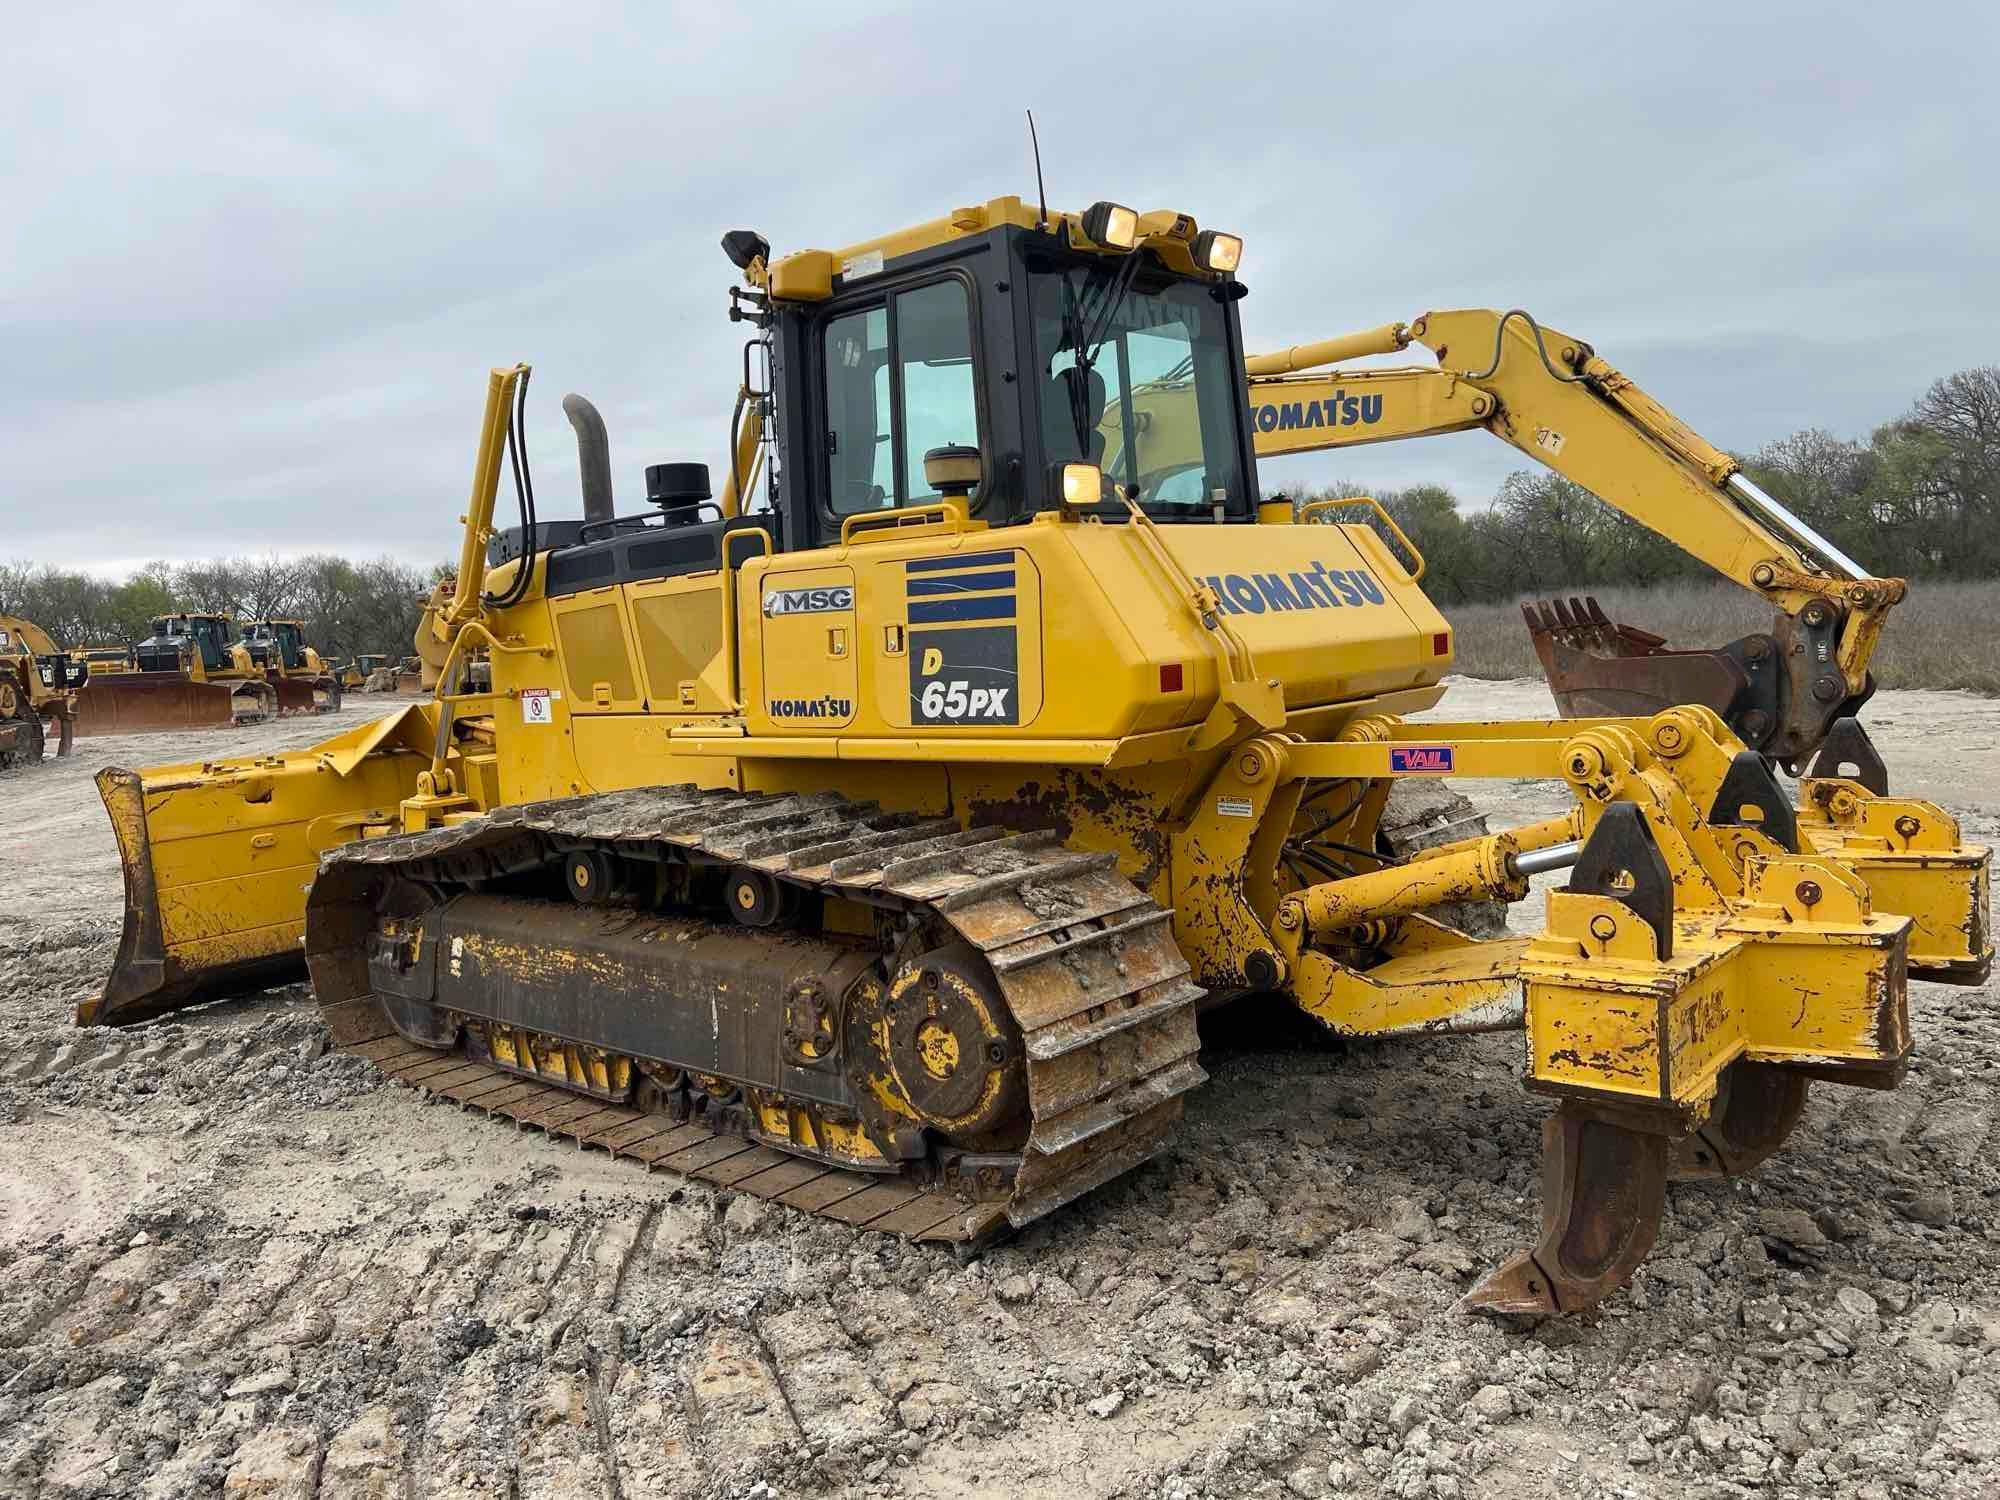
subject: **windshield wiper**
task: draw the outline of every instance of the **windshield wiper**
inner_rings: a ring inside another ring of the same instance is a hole
[[[1094,316],[1088,318],[1069,271],[1062,272],[1064,295],[1062,342],[1057,349],[1071,348],[1077,377],[1068,381],[1069,399],[1080,454],[1090,452],[1088,377],[1135,278],[1140,256],[1128,253],[1115,274],[1107,278],[1101,271],[1089,270],[1082,272],[1104,287]]]

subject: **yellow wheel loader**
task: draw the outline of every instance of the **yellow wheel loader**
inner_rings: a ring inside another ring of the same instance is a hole
[[[277,716],[278,695],[236,634],[228,615],[183,613],[160,617],[151,621],[151,634],[132,648],[130,671],[95,675],[77,698],[77,733],[81,735],[128,734],[251,723]]]
[[[1295,525],[1292,506],[1260,504],[1238,315],[1240,241],[1173,211],[1138,213],[1109,201],[1057,216],[1005,197],[842,250],[773,255],[761,235],[731,232],[732,313],[753,329],[720,498],[700,463],[648,467],[644,507],[618,511],[602,421],[582,397],[566,398],[583,472],[583,519],[541,518],[524,441],[525,366],[491,373],[455,585],[429,616],[441,670],[433,696],[302,751],[99,776],[126,870],[127,917],[113,973],[78,1021],[120,1025],[296,974],[302,956],[336,1044],[427,1093],[735,1191],[913,1240],[974,1245],[1040,1218],[1161,1152],[1202,1072],[1194,1018],[1205,999],[1242,995],[1296,1007],[1346,1038],[1519,1030],[1527,1087],[1548,1099],[1541,1236],[1471,1293],[1474,1307],[1536,1314],[1588,1307],[1624,1282],[1654,1242],[1669,1174],[1747,1171],[1782,1143],[1814,1082],[1893,1088],[1913,1049],[1908,977],[1972,980],[1988,970],[1988,859],[1940,808],[1836,776],[1808,781],[1800,806],[1712,709],[1512,723],[1421,721],[1453,659],[1450,627],[1421,591],[1422,560],[1355,521]],[[1377,837],[1394,787],[1444,777],[1555,781],[1572,799],[1563,816],[1398,855]],[[1198,445],[1197,482],[1108,449],[1102,413],[1170,372],[1189,388],[1179,443]],[[1523,900],[1533,874],[1568,870],[1530,935],[1479,940],[1434,915],[1456,900]],[[495,529],[501,473],[513,471],[519,524]],[[490,687],[465,685],[473,652],[490,661]]]
[[[52,731],[58,740],[58,756],[69,756],[73,747],[76,694],[88,676],[88,668],[73,661],[40,627],[22,618],[0,615],[0,769],[40,762],[44,757],[47,738]]]
[[[339,710],[343,697],[340,677],[305,640],[303,622],[292,620],[255,620],[244,625],[243,644],[254,664],[262,669],[275,694],[279,713],[323,713]]]

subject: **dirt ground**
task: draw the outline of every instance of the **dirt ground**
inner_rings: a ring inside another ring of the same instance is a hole
[[[1512,1330],[1456,1307],[1477,1273],[1526,1241],[1535,1222],[1540,1104],[1519,1089],[1517,1037],[1341,1048],[1293,1026],[1225,1013],[1209,1027],[1209,1072],[1175,1148],[1157,1162],[969,1262],[721,1195],[440,1106],[332,1055],[300,986],[122,1033],[76,1033],[69,1012],[108,968],[122,909],[115,849],[90,780],[96,769],[308,743],[383,708],[359,698],[335,718],[179,736],[82,741],[76,756],[0,779],[0,1495],[912,1497],[1268,1496],[1527,1497],[1806,1495],[1964,1497],[2000,1493],[2000,1189],[1993,1129],[2000,1060],[1995,991],[1912,986],[1921,1055],[1902,1091],[1884,1095],[1819,1086],[1792,1146],[1749,1181],[1674,1186],[1659,1248],[1631,1288],[1589,1316]],[[2000,830],[2000,702],[1914,690],[1880,694],[1868,716],[1901,791],[1941,801],[1983,842]],[[1446,716],[1546,716],[1538,684],[1459,682]],[[1551,787],[1464,786],[1500,825],[1557,810]]]

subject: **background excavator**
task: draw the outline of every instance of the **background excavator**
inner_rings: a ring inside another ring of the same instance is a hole
[[[88,668],[72,661],[40,627],[22,618],[0,615],[0,769],[39,762],[44,756],[46,740],[51,730],[57,735],[59,756],[67,756],[73,746],[76,693],[88,677]]]
[[[526,366],[491,372],[456,578],[428,615],[440,673],[434,695],[305,750],[99,776],[126,873],[127,913],[113,972],[78,1021],[120,1025],[295,975],[302,955],[335,1044],[430,1094],[799,1210],[922,1241],[974,1245],[1039,1218],[1156,1156],[1200,1084],[1196,1007],[1217,996],[1298,1009],[1342,1037],[1521,1030],[1526,1086],[1546,1098],[1541,1235],[1469,1294],[1481,1309],[1544,1314],[1588,1306],[1625,1282],[1655,1240],[1668,1175],[1746,1172],[1783,1143],[1815,1082],[1894,1087],[1913,1048],[1908,977],[1974,980],[1989,970],[1988,859],[1941,809],[1836,776],[1811,780],[1795,806],[1761,757],[1705,706],[1557,722],[1412,722],[1440,700],[1453,636],[1419,586],[1423,566],[1362,523],[1309,524],[1259,496],[1239,320],[1241,241],[1178,214],[1101,202],[1073,215],[1003,197],[841,250],[773,255],[759,234],[731,232],[731,313],[754,329],[720,498],[700,463],[648,467],[645,509],[617,514],[603,422],[582,397],[566,398],[584,475],[582,520],[541,517],[525,442]],[[1379,839],[1392,790],[1443,776],[1554,780],[1572,796],[1563,815],[1398,856]],[[1523,899],[1532,874],[1568,870],[1534,933],[1480,939],[1437,918],[1449,901]],[[1103,413],[1172,374],[1187,398],[1155,413],[1169,465],[1106,439]],[[496,496],[512,469],[519,524],[496,528]],[[466,685],[472,653],[487,655],[490,687]]]
[[[339,676],[305,640],[303,622],[294,620],[256,620],[245,623],[242,642],[253,663],[262,668],[275,693],[278,710],[283,713],[333,712],[341,707],[342,685]]]
[[[149,636],[131,648],[132,671],[94,676],[77,697],[76,732],[81,735],[127,734],[254,722],[274,717],[278,710],[277,693],[236,634],[233,622],[225,615],[181,613],[154,618]]]
[[[1530,632],[1560,710],[1567,716],[1651,713],[1681,703],[1713,708],[1746,743],[1798,772],[1838,724],[1849,723],[1872,690],[1867,668],[1885,616],[1907,591],[1903,580],[1876,578],[1758,488],[1731,456],[1706,441],[1578,338],[1541,326],[1524,311],[1428,311],[1417,319],[1246,359],[1258,455],[1278,456],[1481,428],[1576,483],[1774,606],[1773,628],[1712,649],[1670,649],[1662,637],[1606,618],[1594,600],[1556,600],[1524,606]],[[1320,368],[1346,359],[1404,351],[1414,342],[1431,349],[1437,366]],[[1852,729],[1844,731],[1828,763],[1879,765]],[[1164,389],[1134,400],[1141,424],[1149,401],[1177,399]]]

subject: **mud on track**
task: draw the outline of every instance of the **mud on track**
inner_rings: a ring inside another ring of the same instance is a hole
[[[1818,1089],[1793,1146],[1747,1183],[1674,1187],[1660,1248],[1632,1288],[1589,1318],[1518,1333],[1454,1310],[1476,1272],[1522,1242],[1534,1223],[1539,1106],[1520,1092],[1513,1038],[1335,1049],[1283,1017],[1215,1017],[1205,1061],[1214,1075],[1168,1156],[970,1263],[669,1180],[435,1105],[328,1051],[310,1002],[297,986],[124,1033],[75,1033],[68,1011],[107,967],[120,920],[116,855],[89,779],[96,769],[307,743],[386,707],[357,698],[339,715],[197,734],[82,740],[73,759],[0,776],[0,1496],[66,1495],[1095,1496],[1989,1495],[2000,1491],[2000,1189],[1994,1129],[2000,1046],[1995,990],[1913,989],[1922,1058],[1898,1094]],[[1951,693],[1881,693],[1868,715],[1900,789],[1945,803],[1984,841],[2000,835],[2000,705]],[[1446,716],[1546,714],[1536,684],[1457,683]],[[1463,787],[1500,822],[1556,811],[1552,788]]]

